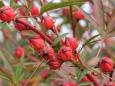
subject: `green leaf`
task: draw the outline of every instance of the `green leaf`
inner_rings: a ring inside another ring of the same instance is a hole
[[[33,0],[31,0],[28,7],[25,12],[26,14],[26,16],[29,12],[32,6],[33,2]]]
[[[11,82],[11,80],[3,75],[0,74],[0,78],[2,78],[3,79]]]
[[[99,36],[100,35],[96,35],[92,37],[86,41],[83,45],[84,46],[91,42],[92,40]]]
[[[0,78],[4,79],[2,80],[8,80],[6,81],[12,82],[11,76],[10,78],[5,72],[3,72],[0,68]]]
[[[115,51],[115,46],[113,45],[114,46],[110,46],[111,50]]]
[[[23,39],[21,39],[20,41],[19,39],[19,43],[22,47],[23,46],[27,44],[27,40]]]
[[[55,9],[64,7],[74,5],[80,5],[84,3],[86,1],[84,0],[73,0],[69,1],[65,1],[58,3],[49,3],[42,7],[41,10],[41,14],[42,14],[47,11]]]
[[[77,82],[80,82],[83,77],[87,74],[88,70],[89,69],[84,69],[82,72],[79,68],[77,71]]]
[[[93,45],[99,41],[101,40],[95,40],[90,42],[87,44],[91,46]]]
[[[54,40],[53,45],[54,46],[59,43],[61,39],[67,35],[69,33],[65,33],[61,35]]]
[[[23,70],[24,61],[24,57],[22,56],[20,60],[20,62],[16,67],[14,79],[16,82],[17,85],[22,78],[23,76],[22,70]]]
[[[94,83],[92,82],[83,82],[79,84],[79,86],[83,86],[92,85]]]
[[[79,79],[81,74],[81,70],[79,69],[77,69],[77,74],[76,72],[77,78],[77,82],[79,82]]]
[[[83,49],[83,52],[81,54],[81,59],[84,61],[82,62],[86,62],[88,57],[88,54],[86,49]]]
[[[84,69],[81,73],[80,78],[79,76],[79,80],[80,82],[82,78],[87,74],[88,70],[86,69]]]
[[[0,2],[0,7],[4,6],[3,5],[3,2],[1,0]]]
[[[10,0],[10,6],[13,6],[15,4],[13,3],[17,4],[14,2],[14,0]]]
[[[80,39],[81,38],[84,32],[84,30],[80,28],[76,28],[77,30],[76,29],[77,35]]]
[[[14,73],[14,71],[12,66],[8,61],[3,54],[4,53],[0,51],[0,57],[9,70],[13,75]]]
[[[7,23],[5,22],[1,23],[0,22],[0,26],[4,29],[9,29],[9,27]]]

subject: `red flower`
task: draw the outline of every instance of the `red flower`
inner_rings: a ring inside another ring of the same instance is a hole
[[[114,64],[113,65],[113,60],[107,57],[103,57],[99,64],[100,69],[104,72],[112,72]]]
[[[58,51],[58,53],[59,59],[63,61],[67,61],[71,59],[73,57],[72,50],[70,47],[64,46]]]
[[[55,56],[53,59],[48,62],[48,63],[50,67],[50,69],[55,70],[59,68],[60,68],[60,67],[62,63],[61,64],[60,60],[58,60]]]
[[[38,8],[36,7],[38,6],[32,5],[32,8],[30,10],[31,15],[36,16],[40,14],[40,9]]]
[[[11,7],[7,6],[3,6],[5,7],[0,8],[0,19],[5,22],[9,22],[14,19],[15,15],[14,11]]]
[[[14,51],[14,55],[16,58],[20,58],[21,56],[25,55],[26,51],[25,48],[18,46],[20,47],[16,47]]]
[[[27,27],[19,22],[16,21],[15,24],[15,28],[20,31],[22,31],[26,29]],[[26,20],[22,18],[18,20],[25,22],[26,22]]]
[[[115,86],[115,82],[110,82],[108,86]]]
[[[91,82],[89,78],[86,76],[84,76],[81,81],[82,82]]]
[[[105,82],[103,86],[115,86],[115,82]]]
[[[26,15],[25,10],[26,12],[26,8],[24,7],[22,7],[18,9],[18,10],[20,14],[20,15],[25,16]]]
[[[45,44],[45,41],[38,35],[29,40],[30,45],[36,50],[39,50],[43,48]]]
[[[74,12],[74,17],[77,19],[84,19],[84,17],[83,13],[79,10]]]
[[[74,50],[77,48],[78,44],[78,42],[76,38],[70,37],[66,37],[65,41],[65,45],[70,47]]]
[[[53,48],[49,46],[45,46],[44,48],[40,50],[40,54],[43,58],[47,60],[51,60],[54,56],[54,49]]]
[[[52,29],[54,25],[54,21],[52,17],[48,16],[44,16],[41,22],[42,24],[45,28],[45,29],[49,30],[47,29]]]
[[[49,75],[50,74],[48,69],[46,69],[44,70],[40,73],[41,78],[42,77],[43,78],[47,78]]]
[[[63,86],[76,86],[78,85],[74,82],[65,82],[64,81]]]

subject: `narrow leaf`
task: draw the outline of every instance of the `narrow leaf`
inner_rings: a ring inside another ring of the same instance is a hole
[[[74,5],[80,5],[84,3],[86,1],[84,0],[73,0],[69,1],[66,1],[58,3],[49,3],[42,7],[41,10],[41,14],[42,14],[47,11],[55,9],[64,7]]]
[[[77,80],[78,80],[79,83],[83,77],[87,74],[88,70],[87,69],[83,69],[85,70],[81,71],[80,75]]]
[[[91,42],[93,40],[100,35],[96,35],[92,37],[86,41],[83,45],[84,46]]]
[[[0,25],[2,28],[9,29],[9,27],[7,23],[5,22],[1,23],[0,24]]]
[[[3,61],[4,63],[11,72],[13,74],[14,74],[13,67],[12,66],[5,57],[1,51],[0,52],[0,57]]]
[[[86,49],[83,49],[82,53],[81,54],[81,59],[84,61],[82,62],[86,62],[87,58],[88,58],[88,54]]]
[[[4,6],[3,5],[3,2],[1,0],[0,2],[0,7]]]
[[[7,76],[7,75],[1,72],[0,73],[0,78],[2,78],[3,79],[11,82],[11,81]]]
[[[32,6],[33,2],[33,0],[31,0],[29,4],[28,9],[27,7],[25,14],[26,12],[26,16],[28,14]]]
[[[83,86],[92,85],[94,83],[92,82],[83,82],[79,84],[79,86]]]
[[[77,69],[77,73],[76,74],[77,78],[77,82],[79,82],[79,79],[81,74],[81,70],[79,69]]]
[[[22,72],[24,63],[24,57],[22,56],[20,60],[20,63],[17,65],[14,78],[17,84],[18,84],[22,76]]]

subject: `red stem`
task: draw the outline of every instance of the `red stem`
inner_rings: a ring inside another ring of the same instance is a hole
[[[52,44],[52,40],[41,31],[35,27],[25,22],[18,19],[15,20],[15,21],[20,23],[26,26],[27,27],[29,27],[29,29],[24,29],[27,30],[31,30],[39,34],[40,34],[40,36],[44,38],[45,40],[46,38],[46,41],[50,44]]]
[[[80,53],[77,53],[77,56],[78,60],[83,67],[87,68],[85,64],[83,62],[78,54]]]
[[[100,85],[96,78],[94,78],[96,77],[91,74],[87,74],[86,76],[94,83],[94,86],[100,86]]]
[[[74,21],[72,12],[73,10],[71,5],[70,7],[70,14],[71,22],[71,26],[73,33],[73,37],[77,36],[76,35],[76,31],[75,27],[76,27],[74,23]]]

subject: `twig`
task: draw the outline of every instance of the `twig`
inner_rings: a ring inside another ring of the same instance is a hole
[[[74,22],[72,12],[73,8],[72,10],[72,6],[70,6],[70,15],[71,21],[71,25],[73,32],[73,36],[75,37],[76,36],[76,32]]]
[[[41,62],[36,68],[31,75],[25,82],[24,86],[26,86],[26,85],[31,78],[33,77],[36,72],[40,67],[44,61],[44,58]]]
[[[46,38],[46,41],[50,44],[52,44],[52,40],[41,31],[35,27],[25,22],[18,19],[16,19],[15,22],[18,22],[28,27],[29,29],[26,30],[31,30],[39,34],[40,34],[40,36],[44,38],[45,40]]]
[[[96,59],[98,57],[102,49],[103,45],[103,40],[99,42],[101,42],[101,43],[100,47],[96,55]]]

